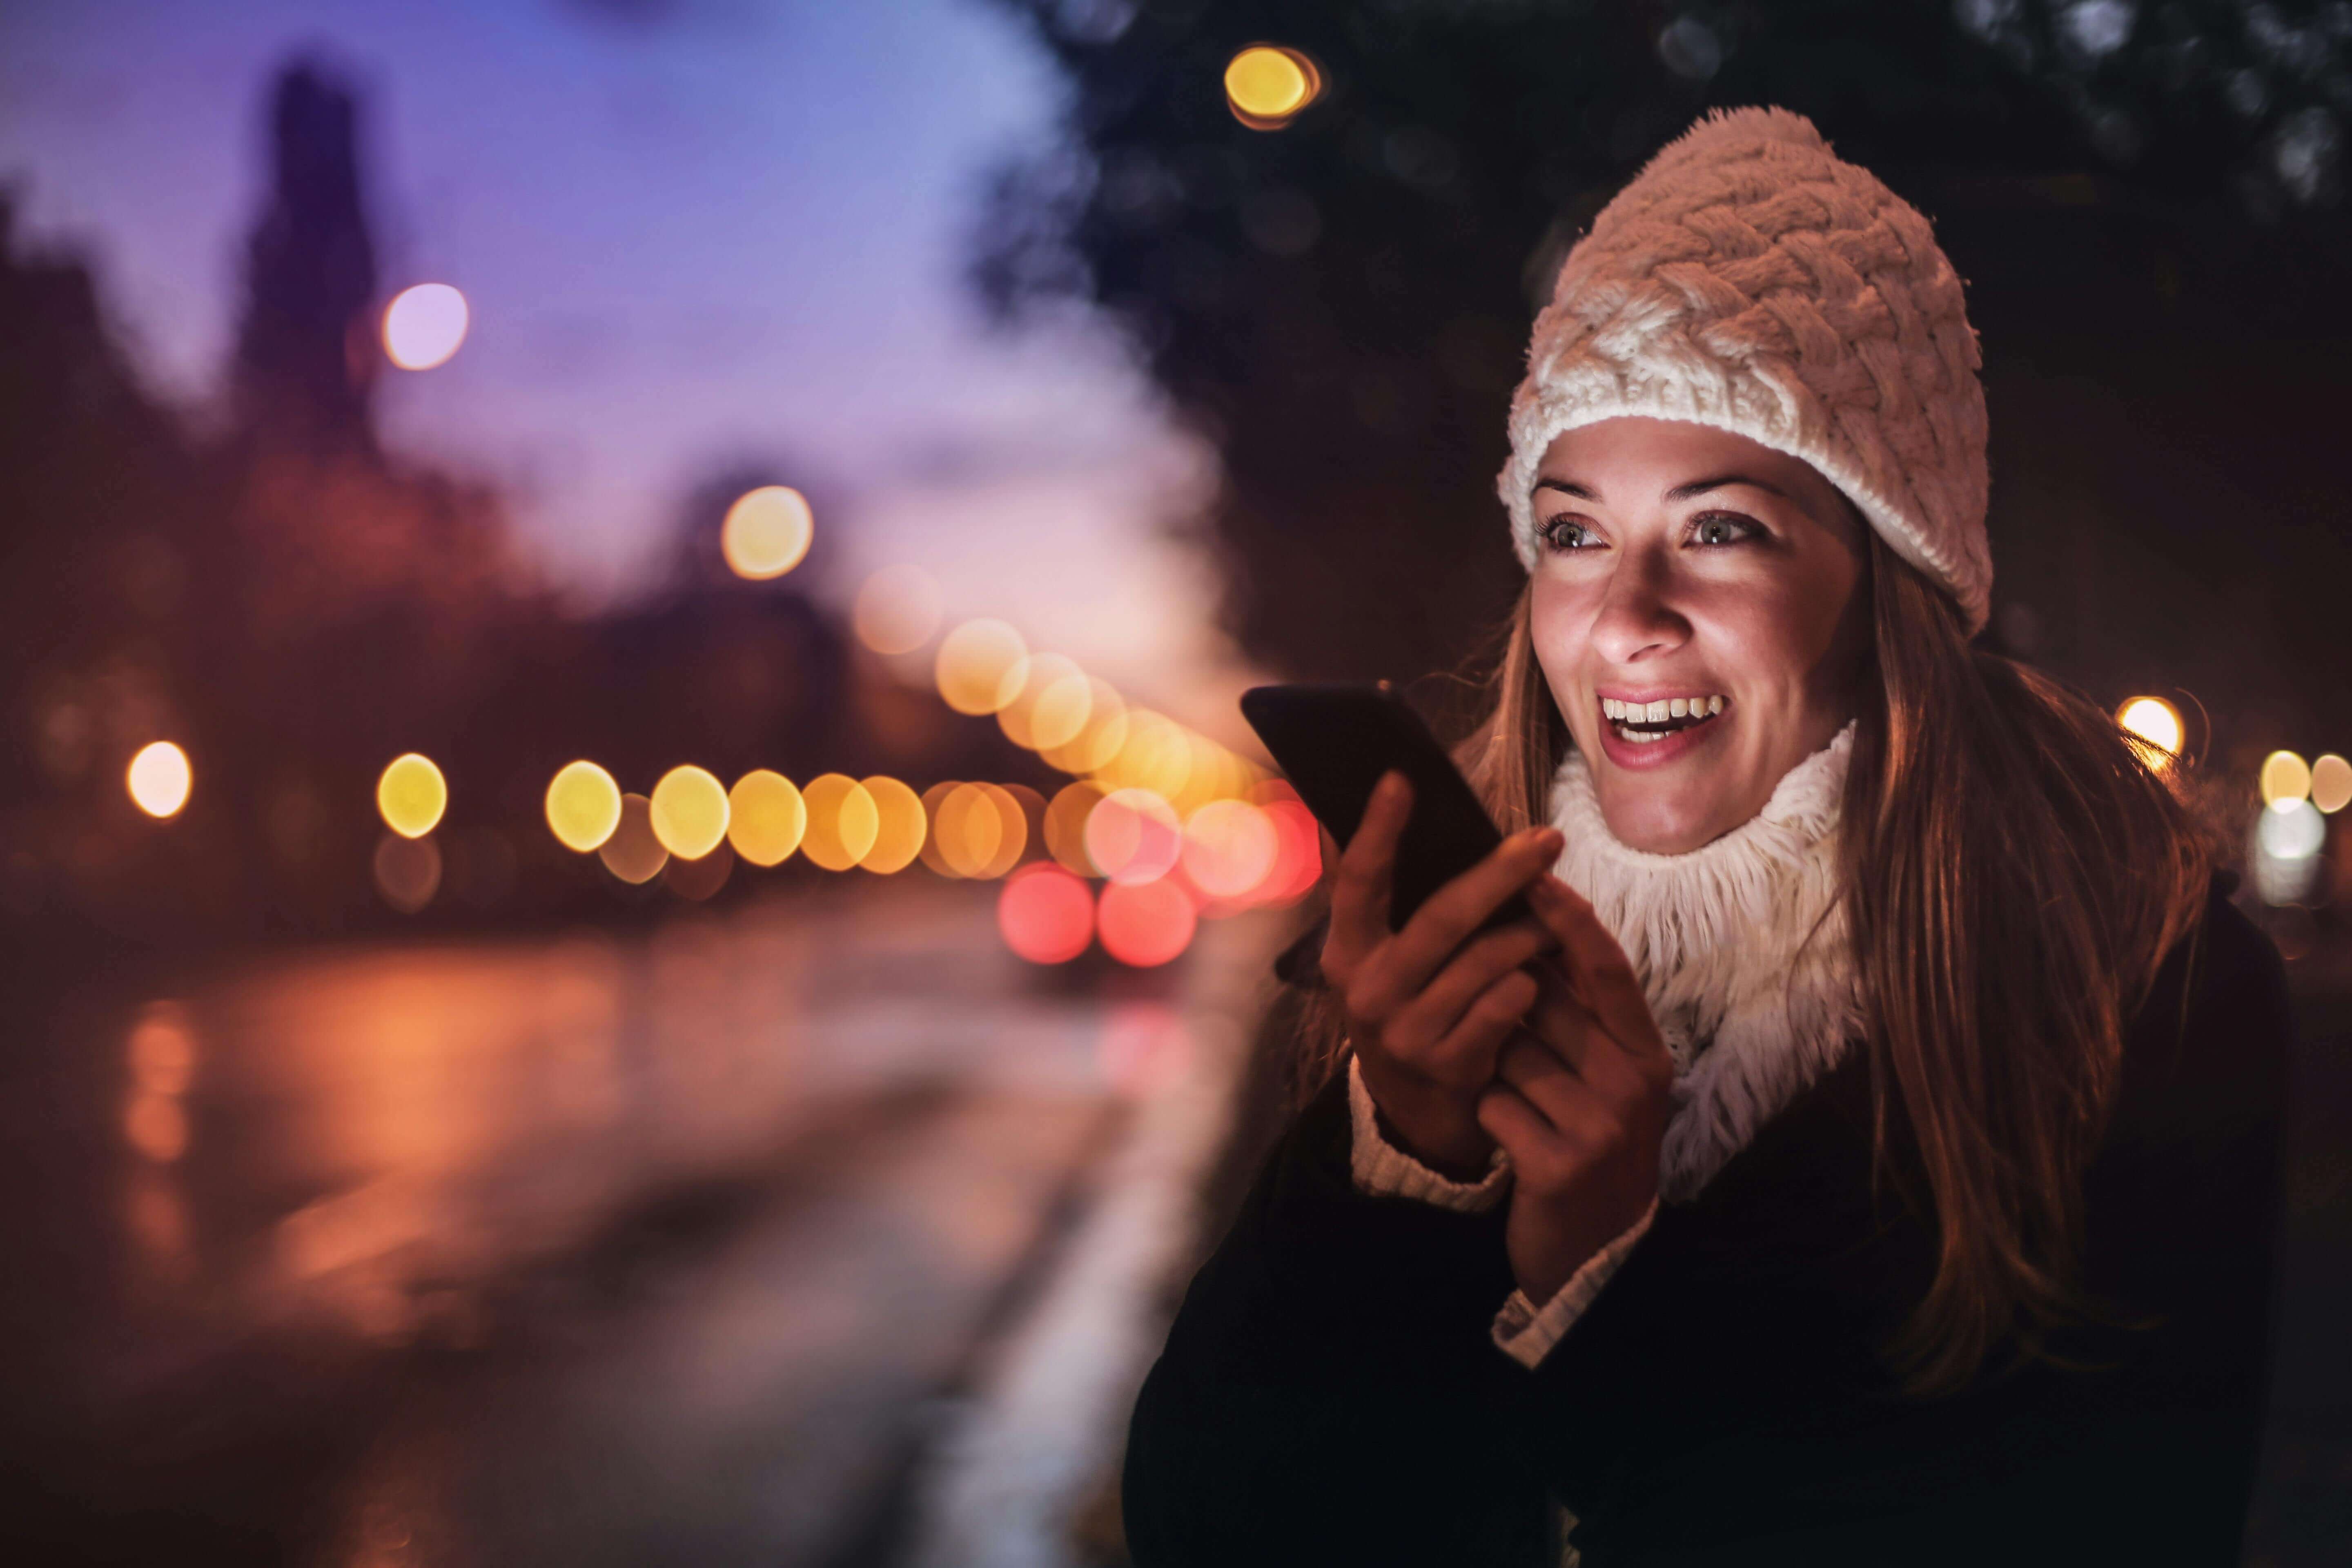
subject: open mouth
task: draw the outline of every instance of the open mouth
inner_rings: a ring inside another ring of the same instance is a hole
[[[1605,697],[1600,700],[1604,720],[1619,737],[1633,744],[1654,743],[1675,733],[1705,724],[1728,710],[1729,699],[1722,694],[1702,694],[1640,703]]]

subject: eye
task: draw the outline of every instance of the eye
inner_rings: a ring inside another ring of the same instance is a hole
[[[1695,542],[1706,545],[1733,545],[1762,532],[1761,527],[1753,520],[1735,513],[1710,512],[1702,515],[1694,521],[1691,538]]]
[[[1588,548],[1590,544],[1590,526],[1569,514],[1561,514],[1539,525],[1538,534],[1548,547],[1556,551],[1574,551]]]

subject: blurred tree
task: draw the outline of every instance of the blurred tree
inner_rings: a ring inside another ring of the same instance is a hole
[[[2339,351],[2347,258],[2336,168],[2352,5],[2090,0],[1783,0],[1779,4],[1494,0],[1002,0],[1032,24],[1069,79],[1066,140],[1001,169],[987,192],[971,271],[979,291],[1003,320],[1087,300],[1122,325],[1180,412],[1223,449],[1226,484],[1202,525],[1225,567],[1228,622],[1253,655],[1300,677],[1412,676],[1455,662],[1517,587],[1493,490],[1528,324],[1573,238],[1645,157],[1707,106],[1774,101],[1811,116],[1836,145],[1929,212],[1964,276],[1992,360],[1999,592],[2034,602],[2002,625],[2023,651],[2063,657],[2084,679],[2183,673],[2251,686],[2263,672],[2209,622],[2228,572],[2187,590],[2163,577],[2213,521],[2188,505],[2121,516],[2085,476],[2206,464],[2192,490],[2231,497],[2244,524],[2274,541],[2321,521],[2280,489],[2330,447],[2319,408],[2280,396],[2252,400],[2306,440],[2281,468],[2279,437],[2180,445],[2183,427],[2253,419],[2213,405],[2212,375],[2276,388]],[[1266,40],[1304,50],[1321,68],[1325,92],[1281,130],[1252,130],[1223,101],[1223,68],[1240,47]],[[2343,565],[2338,541],[2306,536],[2293,625],[2310,641],[2340,613],[2312,586]],[[2098,427],[2119,443],[2099,460],[2064,443],[2067,377],[2125,400]],[[2272,646],[2265,668],[2343,711],[2334,658]],[[2009,550],[2012,534],[2042,528],[2057,495],[2081,550]],[[2010,385],[2055,426],[2003,416]]]

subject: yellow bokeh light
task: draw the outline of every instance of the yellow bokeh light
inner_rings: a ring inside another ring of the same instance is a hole
[[[721,530],[721,550],[731,571],[742,578],[757,581],[772,579],[789,572],[803,561],[813,538],[814,521],[808,502],[800,491],[785,486],[767,486],[751,490],[735,501],[727,513]]]
[[[1020,784],[1005,786],[984,785],[995,798],[1002,824],[998,854],[989,864],[982,874],[991,879],[1006,876],[1020,864],[1032,839],[1032,825],[1042,821],[1046,803],[1035,791]]]
[[[1231,59],[1224,73],[1224,85],[1230,108],[1237,118],[1255,130],[1277,129],[1303,110],[1320,91],[1320,74],[1311,60],[1298,51],[1276,46],[1259,45],[1243,49]]]
[[[1018,695],[1026,680],[1029,654],[1018,630],[1002,620],[978,619],[960,625],[942,640],[936,662],[937,683],[942,699],[957,711],[970,715],[994,714]]]
[[[2301,801],[2310,795],[2313,779],[2311,768],[2301,756],[2291,751],[2281,750],[2272,752],[2263,762],[2260,774],[2260,791],[2265,805],[2281,806]]]
[[[802,844],[807,823],[807,810],[801,793],[789,780],[770,770],[756,770],[742,776],[729,794],[728,839],[737,854],[752,865],[771,868],[789,858]]]
[[[662,775],[650,796],[651,823],[657,838],[669,853],[686,860],[698,859],[713,851],[726,837],[730,816],[729,794],[713,773],[694,765],[679,765]]]
[[[379,776],[376,796],[380,814],[386,826],[404,838],[421,838],[439,824],[446,811],[448,796],[446,782],[438,767],[427,757],[411,752],[392,761]]]
[[[654,830],[651,802],[646,796],[632,793],[622,795],[617,825],[596,850],[611,874],[632,885],[644,884],[659,874],[670,857]]]
[[[623,795],[612,774],[593,762],[580,760],[567,764],[553,776],[545,796],[544,813],[551,833],[568,848],[583,855],[599,849],[615,834],[623,816]]]
[[[2123,729],[2168,756],[2178,756],[2185,734],[2179,714],[2173,705],[2158,697],[2144,696],[2129,700],[2117,710],[2117,721]]]
[[[871,574],[861,587],[853,608],[853,624],[859,639],[877,653],[893,656],[913,653],[935,636],[943,614],[943,597],[939,584],[929,574],[909,565],[884,567]]]
[[[860,781],[877,811],[877,829],[873,841],[856,863],[868,872],[887,875],[902,870],[918,858],[927,836],[927,820],[923,801],[909,786],[895,778],[878,775]]]
[[[927,834],[919,852],[922,863],[936,874],[953,879],[961,878],[963,874],[945,858],[942,847],[940,821],[941,807],[952,792],[961,786],[961,781],[949,780],[938,782],[923,792],[919,799],[926,816]]]
[[[880,828],[879,812],[873,797],[861,784],[840,773],[827,773],[811,781],[803,792],[808,816],[801,851],[814,863],[830,871],[845,871],[855,866],[873,848]]]
[[[1024,674],[1024,684],[1014,698],[996,713],[999,724],[1007,737],[1024,749],[1041,751],[1067,742],[1083,728],[1086,709],[1090,700],[1087,676],[1073,660],[1057,654],[1038,654],[1029,659]],[[1040,732],[1037,721],[1042,713],[1052,727],[1050,733]]]
[[[470,314],[467,302],[459,289],[446,284],[426,283],[404,289],[388,304],[383,319],[383,342],[388,358],[400,369],[418,372],[434,368],[452,358],[462,344],[469,329]]]
[[[1085,849],[1085,827],[1088,817],[1106,792],[1097,784],[1087,780],[1076,780],[1058,791],[1044,815],[1044,836],[1047,852],[1063,867],[1084,878],[1099,874]]]
[[[986,785],[967,783],[955,785],[941,799],[936,807],[934,835],[941,858],[952,876],[981,879],[1000,855],[1005,825],[997,800]]]
[[[1114,688],[1097,679],[1090,679],[1087,721],[1077,734],[1064,744],[1043,751],[1041,754],[1051,765],[1072,774],[1094,773],[1107,768],[1125,745],[1130,721],[1125,703]]]
[[[192,792],[192,767],[186,753],[175,743],[157,740],[138,751],[125,772],[127,792],[140,810],[158,819],[171,817],[184,808]]]
[[[2338,754],[2326,752],[2313,762],[2310,795],[2313,803],[2322,813],[2334,814],[2352,803],[2352,762]]]

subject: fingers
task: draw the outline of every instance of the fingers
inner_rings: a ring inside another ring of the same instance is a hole
[[[1427,1074],[1439,1081],[1465,1090],[1477,1089],[1494,1079],[1497,1056],[1507,1041],[1518,1031],[1538,991],[1535,977],[1516,969],[1494,982],[1473,1000],[1452,1027],[1421,1056]]]
[[[1474,1001],[1498,980],[1556,945],[1556,938],[1538,921],[1518,921],[1478,936],[1454,954],[1416,994],[1400,998],[1392,1026],[1399,1042],[1433,1042],[1449,1034]],[[1531,984],[1520,1000],[1520,1015],[1536,997]]]
[[[1336,863],[1331,900],[1331,926],[1326,947],[1328,973],[1342,977],[1353,962],[1388,938],[1390,899],[1396,847],[1412,808],[1412,786],[1401,773],[1391,770],[1377,782],[1357,829]]]
[[[1538,879],[1528,889],[1530,909],[1559,940],[1562,963],[1591,1016],[1598,1021],[1602,1035],[1630,1055],[1653,1064],[1669,1059],[1640,983],[1622,949],[1585,900],[1553,875]]]
[[[1454,878],[1426,900],[1392,942],[1391,978],[1401,996],[1416,994],[1503,900],[1523,889],[1556,859],[1562,839],[1557,829],[1540,826],[1510,836],[1470,869]]]

